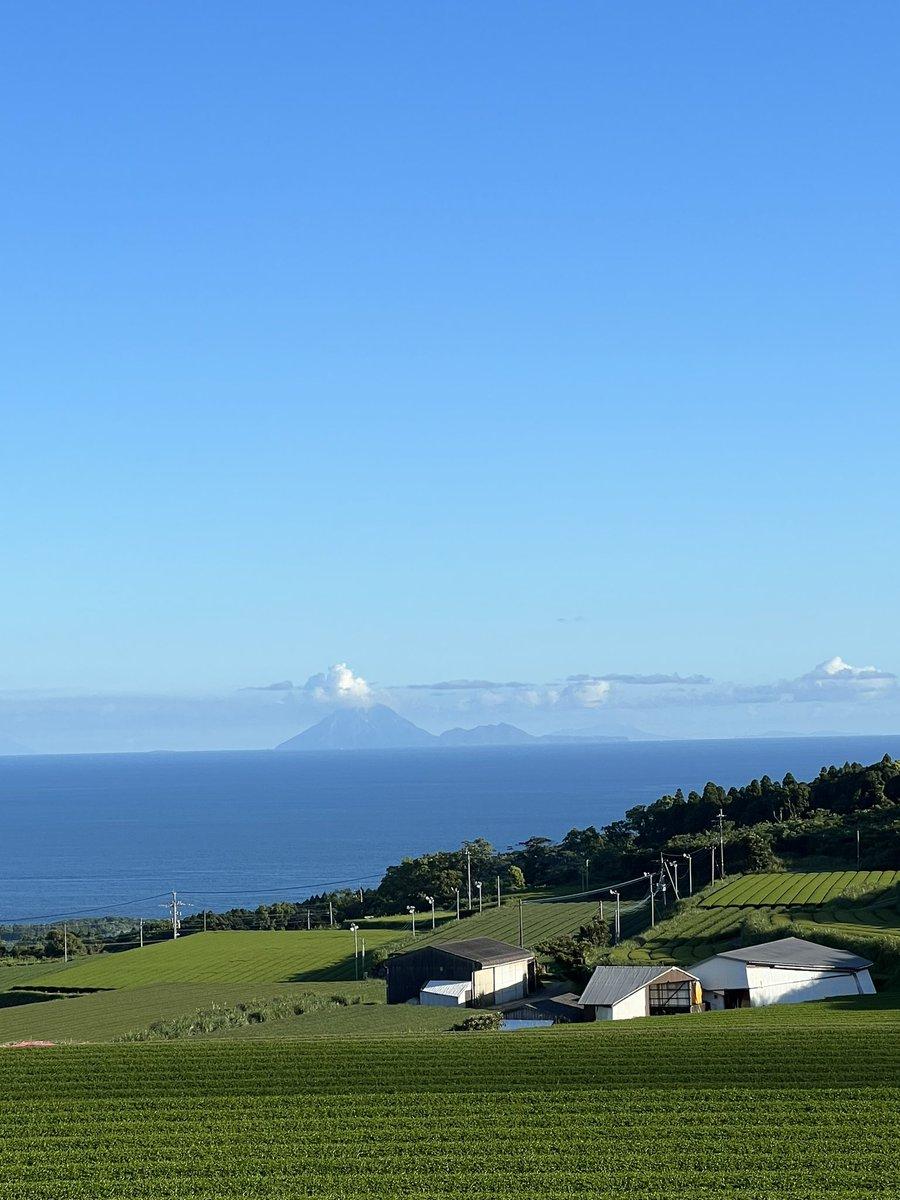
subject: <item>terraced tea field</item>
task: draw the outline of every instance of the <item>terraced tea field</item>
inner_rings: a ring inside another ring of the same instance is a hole
[[[717,886],[702,902],[704,907],[787,906],[808,907],[827,903],[840,897],[850,888],[860,892],[886,889],[900,884],[900,871],[880,871],[804,872],[763,873],[743,875]]]
[[[704,896],[695,907],[659,924],[655,930],[643,930],[638,943],[613,956],[632,963],[673,962],[688,967],[721,950],[741,944],[741,927],[750,913],[767,913],[773,926],[772,937],[779,937],[779,929],[798,924],[806,937],[815,940],[817,930],[868,937],[886,934],[900,939],[900,907],[896,889],[900,871],[867,872],[776,873],[739,876]],[[865,900],[844,899],[848,886],[855,894],[870,893]]]
[[[233,931],[196,934],[135,949],[80,959],[60,971],[42,976],[41,985],[82,988],[132,988],[158,983],[212,982],[217,983],[258,983],[354,980],[354,935],[347,930],[321,931]],[[375,929],[366,931],[366,951],[396,938],[389,930]]]
[[[1,1051],[4,1101],[0,1114],[0,1194],[7,1200],[301,1200],[372,1200],[413,1196],[430,1200],[519,1200],[534,1193],[551,1200],[614,1200],[688,1194],[704,1200],[846,1200],[895,1195],[895,1149],[900,1137],[900,1028],[894,1011],[815,1005],[788,1009],[649,1020],[518,1034],[449,1034],[403,1040],[315,1039],[285,1043],[222,1042]]]

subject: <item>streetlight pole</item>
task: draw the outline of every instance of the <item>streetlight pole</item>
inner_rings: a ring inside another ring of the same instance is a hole
[[[618,944],[620,940],[620,895],[619,891],[610,889],[610,895],[615,897],[616,903],[615,928],[615,943]]]
[[[358,932],[359,926],[355,923],[351,923],[350,928],[354,937],[354,965],[355,979],[358,980],[359,976],[358,945]]]
[[[432,930],[434,930],[436,926],[435,921],[435,897],[426,895],[424,898],[431,907],[431,920]]]
[[[687,860],[688,866],[688,877],[689,895],[693,895],[692,872],[692,856],[689,852],[682,855]]]
[[[500,875],[498,874],[496,878],[497,892],[497,908],[499,909],[501,906],[501,884]]]
[[[649,884],[650,894],[649,894],[651,910],[651,926],[655,928],[655,896],[653,882],[653,872],[644,872],[645,877],[648,878]]]
[[[723,880],[725,876],[724,849],[724,840],[723,829],[724,813],[721,808],[718,813],[720,854],[719,857],[720,876]]]
[[[710,848],[711,852],[711,882],[714,883],[715,881],[715,843],[713,843]]]
[[[584,886],[584,890],[587,891],[589,890],[589,876],[590,858],[586,856],[585,860],[584,879],[585,881]]]
[[[483,885],[482,881],[475,881],[475,885],[478,891],[479,914],[483,911],[482,894]]]
[[[472,884],[471,861],[471,853],[469,849],[466,849],[467,873],[468,899],[468,908],[470,912],[472,908]]]
[[[411,916],[412,926],[412,932],[413,936],[416,936],[415,919],[416,910],[415,906],[409,905],[411,906],[407,906],[407,913]]]
[[[454,889],[455,893],[456,905],[456,918],[458,922],[460,919],[460,890],[458,887]]]

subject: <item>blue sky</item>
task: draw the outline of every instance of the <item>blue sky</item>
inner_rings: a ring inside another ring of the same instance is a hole
[[[697,674],[747,684],[798,679],[834,655],[888,674],[900,669],[896,623],[898,378],[898,11],[895,5],[517,4],[470,7],[431,4],[39,4],[5,12],[0,67],[0,271],[0,475],[4,512],[0,690],[215,694],[286,678],[300,681],[341,661],[380,688],[462,678],[554,684],[578,673]]]

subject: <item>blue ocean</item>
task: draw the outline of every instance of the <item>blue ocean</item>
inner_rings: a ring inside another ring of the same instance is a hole
[[[626,809],[677,789],[699,789],[710,779],[729,787],[763,775],[811,778],[822,765],[900,755],[900,735],[892,736],[628,743],[444,750],[288,754],[252,752],[12,757],[0,759],[0,814],[3,848],[0,876],[0,920],[47,920],[82,914],[161,915],[161,893],[177,888],[191,907],[221,908],[303,896],[340,885],[367,886],[376,883],[386,866],[402,858],[481,836],[503,849],[535,834],[558,838],[574,826],[602,825],[622,816]]]

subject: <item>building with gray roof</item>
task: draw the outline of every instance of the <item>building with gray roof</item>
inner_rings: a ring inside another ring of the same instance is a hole
[[[832,997],[872,994],[875,990],[869,970],[872,961],[851,952],[826,946],[802,938],[789,937],[724,951],[703,961],[691,969],[702,984],[704,1001],[713,1009],[764,1006],[777,1003],[793,1003]]]
[[[643,1016],[676,1015],[699,1011],[701,1002],[700,985],[695,976],[673,965],[604,965],[595,969],[579,1000],[589,1020],[615,1020]]]

